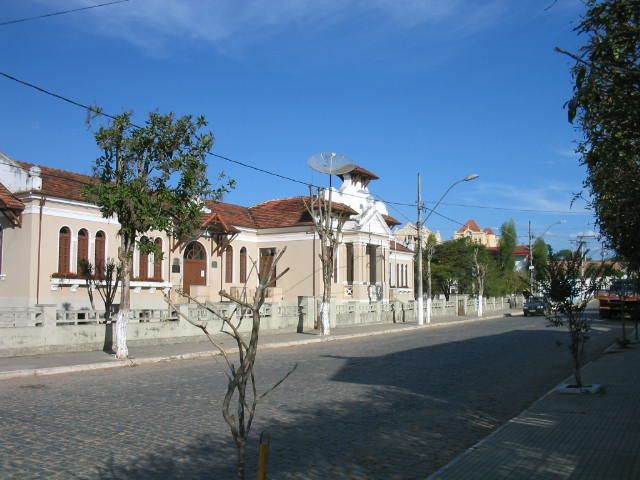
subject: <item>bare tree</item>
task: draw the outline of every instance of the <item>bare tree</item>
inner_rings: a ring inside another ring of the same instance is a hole
[[[315,230],[319,237],[321,246],[319,255],[322,267],[323,289],[322,303],[320,308],[321,328],[322,335],[330,335],[330,314],[329,316],[332,281],[334,274],[334,261],[336,248],[339,242],[344,224],[355,212],[348,206],[341,204],[332,204],[332,189],[328,189],[328,201],[323,196],[325,190],[318,188],[314,196],[313,187],[310,187],[309,198],[304,202],[305,206],[313,221]]]
[[[220,312],[208,305],[200,302],[183,292],[178,292],[201,308],[206,310],[222,321],[221,332],[232,337],[236,344],[238,356],[237,365],[231,358],[228,352],[209,330],[207,324],[183,314],[171,300],[168,294],[164,294],[166,302],[184,319],[202,331],[214,347],[219,350],[227,365],[228,384],[222,405],[223,417],[230,429],[237,451],[237,474],[239,479],[245,479],[245,466],[246,446],[258,402],[280,385],[297,368],[297,364],[281,379],[263,393],[257,393],[254,369],[257,352],[261,317],[260,310],[265,300],[266,290],[272,281],[276,281],[288,273],[289,267],[274,277],[275,267],[285,252],[286,246],[278,254],[270,269],[259,276],[259,283],[251,303],[245,300],[228,294],[223,290],[218,293],[235,304],[233,311],[227,315]],[[248,315],[251,319],[252,325],[248,342],[240,332],[241,324]],[[256,262],[252,260],[253,270],[257,271]]]
[[[478,260],[479,248],[475,247],[473,251],[473,258],[474,278],[477,284],[478,292],[478,306],[477,313],[478,317],[483,317],[483,298],[487,268],[486,264]]]
[[[435,235],[430,234],[424,247],[424,256],[426,261],[426,265],[427,297],[427,303],[426,307],[427,315],[426,322],[428,325],[431,321],[432,311],[432,280],[431,263],[435,250],[437,243]]]
[[[582,252],[578,250],[562,261],[550,261],[547,274],[542,284],[542,290],[551,307],[547,313],[547,318],[552,326],[566,326],[569,334],[569,348],[573,361],[575,385],[578,389],[583,387],[581,368],[583,363],[585,346],[590,336],[591,322],[585,314],[585,310],[589,303],[601,286],[608,268],[604,263],[597,268],[593,267],[585,270],[584,265],[587,252]]]

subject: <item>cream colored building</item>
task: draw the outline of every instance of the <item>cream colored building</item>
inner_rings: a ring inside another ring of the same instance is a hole
[[[475,220],[471,219],[466,222],[459,230],[454,233],[454,239],[465,238],[470,238],[473,243],[477,243],[485,246],[489,248],[499,247],[499,237],[495,234],[491,228],[482,228],[477,224]]]
[[[417,241],[417,235],[418,231],[416,225],[412,223],[408,223],[396,231],[395,232],[396,239],[412,249],[415,249]],[[434,231],[423,225],[421,229],[421,233],[423,241],[423,244],[426,243],[430,235],[434,235],[437,244],[442,243],[442,237],[440,231]]]
[[[219,302],[221,289],[240,296],[245,284],[250,294],[257,284],[259,271],[268,269],[273,258],[286,246],[286,252],[277,269],[291,269],[269,289],[267,301],[274,302],[322,295],[321,265],[318,256],[320,243],[314,231],[312,220],[304,206],[304,196],[267,201],[251,207],[223,203],[207,204],[203,214],[202,232],[198,238],[186,243],[178,243],[161,232],[145,233],[162,249],[163,257],[158,259],[135,252],[131,299],[133,308],[161,308],[165,306],[161,293],[167,292],[180,301],[175,289],[182,288],[202,301]],[[66,171],[16,161],[0,153],[0,307],[25,307],[52,303],[61,308],[89,308],[86,282],[79,274],[79,266],[84,259],[98,266],[117,255],[119,225],[116,218],[104,219],[98,207],[84,200],[83,190],[90,177]],[[389,216],[385,204],[374,200],[368,184],[379,177],[360,167],[341,177],[343,184],[332,193],[334,201],[352,208],[356,214],[345,225],[336,258],[333,293],[336,299],[363,302],[398,300],[413,299],[413,252],[397,241],[391,229],[400,222]]]

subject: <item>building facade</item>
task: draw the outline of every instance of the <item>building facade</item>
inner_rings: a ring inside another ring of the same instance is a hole
[[[395,231],[396,239],[412,249],[416,248],[418,233],[416,225],[410,222]],[[424,245],[431,234],[435,237],[436,243],[440,244],[443,240],[440,231],[434,231],[423,225],[421,229],[421,233]]]
[[[233,295],[251,294],[257,285],[259,274],[268,270],[279,252],[286,247],[286,252],[277,267],[280,272],[289,267],[288,273],[268,288],[268,302],[290,301],[302,297],[319,297],[322,293],[322,277],[319,255],[320,243],[305,205],[306,196],[272,200],[248,207],[225,203],[204,203],[202,229],[197,238],[179,242],[161,232],[144,233],[162,252],[162,256],[134,254],[131,303],[133,308],[161,308],[165,305],[162,292],[170,293],[176,302],[186,301],[177,291],[182,290],[200,301],[217,302],[223,300],[219,293],[222,289]],[[4,307],[26,307],[47,304],[69,309],[90,308],[87,283],[82,274],[82,263],[89,262],[101,269],[108,260],[117,258],[119,225],[116,218],[103,218],[98,207],[86,201],[83,194],[86,184],[95,180],[85,175],[17,161],[0,153],[0,305]],[[343,184],[332,192],[334,202],[353,209],[353,216],[345,224],[336,255],[332,292],[336,299],[363,302],[413,299],[413,251],[396,240],[392,228],[400,223],[389,215],[384,204],[375,200],[369,190],[369,183],[379,177],[363,168],[359,167],[341,177]]]
[[[473,243],[481,244],[489,248],[495,248],[499,246],[499,238],[491,228],[481,228],[474,219],[470,219],[459,229],[454,234],[454,239],[465,238],[470,238]]]

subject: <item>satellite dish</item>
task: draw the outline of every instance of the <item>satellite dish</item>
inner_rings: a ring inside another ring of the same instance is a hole
[[[347,173],[351,171],[358,166],[350,160],[346,155],[332,152],[323,152],[312,155],[309,159],[307,163],[313,170],[331,175],[339,175]]]

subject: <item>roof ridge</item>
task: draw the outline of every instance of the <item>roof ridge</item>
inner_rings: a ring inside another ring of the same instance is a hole
[[[246,207],[250,209],[264,205],[271,202],[290,200],[301,199],[307,198],[308,197],[302,195],[298,195],[296,196],[286,197],[280,198],[276,198],[263,201],[255,204],[250,207]]]
[[[51,170],[57,172],[84,177],[90,180],[95,180],[96,178],[94,176],[69,170],[49,166],[35,163],[18,160],[13,160],[17,163],[22,167],[28,169],[35,166],[41,169]]]

